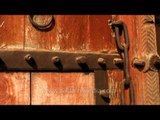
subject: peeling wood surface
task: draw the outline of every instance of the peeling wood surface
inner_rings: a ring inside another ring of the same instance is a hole
[[[115,41],[111,35],[111,30],[109,25],[108,24],[108,20],[112,18],[111,15],[93,15],[89,16],[90,37],[89,41],[90,45],[89,49],[93,51],[104,51],[109,52],[110,50],[114,50],[115,48]]]
[[[123,20],[126,24],[127,25],[130,39],[130,50],[129,55],[130,61],[135,57],[143,58],[144,56],[149,54],[152,53],[157,53],[156,37],[154,21],[154,15],[117,15],[112,17],[116,20]],[[135,96],[136,104],[139,105],[155,105],[159,104],[160,95],[159,94],[159,77],[158,72],[149,71],[145,73],[136,69],[131,66],[130,65],[130,70],[133,83],[135,92]],[[126,96],[127,101],[129,97],[130,96]]]
[[[62,50],[69,51],[73,51],[85,49],[86,41],[87,37],[86,35],[88,31],[87,25],[88,21],[88,16],[54,16],[55,20],[55,24],[54,28],[50,31],[48,32],[44,32],[38,31],[32,26],[28,20],[28,19],[27,15],[25,18],[26,30],[25,34],[26,42],[25,40],[25,45],[28,49],[29,46],[31,49],[46,49],[55,51]],[[52,91],[57,88],[58,89],[67,88],[69,87],[74,89],[79,88],[84,88],[82,89],[90,88],[94,89],[93,82],[94,84],[93,74],[86,75],[83,73],[71,73],[67,74],[61,73],[33,73],[31,74],[32,84],[31,94],[32,98],[32,102],[31,104],[81,104],[93,104],[95,103],[93,94],[86,93],[74,94],[76,93],[54,94],[48,93],[47,91],[51,89],[51,91]],[[36,19],[41,19],[40,17]]]
[[[1,78],[0,79],[0,105],[29,105],[30,103],[30,78],[28,73],[0,73]]]
[[[3,105],[25,105],[30,104],[30,74],[28,73],[18,73],[14,72],[10,73],[1,72],[0,75],[0,104]],[[0,49],[23,49],[24,31],[24,16],[20,16],[16,15],[12,16],[13,15],[1,15],[0,18]]]
[[[41,104],[42,105],[48,105],[52,104],[57,105],[75,105],[88,104],[93,105],[95,104],[94,93],[93,95],[94,85],[94,79],[92,74],[88,74],[80,73],[82,74],[74,73],[62,73],[64,74],[56,73],[32,73],[32,104],[37,105]]]
[[[23,49],[24,33],[24,16],[15,15],[11,16],[13,15],[0,15],[0,40],[1,44],[0,42],[1,49]]]
[[[120,105],[121,101],[120,100],[120,91],[121,93],[120,86],[121,88],[120,84],[123,78],[123,76],[122,71],[118,70],[113,70],[115,71],[107,71],[109,82],[109,87],[110,93],[109,91],[110,95],[109,93],[110,100],[110,104],[108,105]]]
[[[139,22],[141,22],[141,16],[130,15],[114,15],[116,16],[107,15],[54,15],[55,25],[51,31],[46,32],[42,32],[35,29],[31,24],[29,20],[28,16],[6,15],[0,15],[0,42],[0,49],[33,49],[37,50],[42,49],[56,51],[62,50],[67,51],[102,51],[106,53],[116,50],[115,44],[115,40],[107,23],[108,19],[112,18],[116,20],[124,20],[127,25],[131,43],[130,54],[130,60],[138,54],[143,52],[142,47],[141,40],[138,34],[140,29],[137,27],[140,27]],[[32,73],[23,73],[0,73],[1,76],[0,81],[0,104],[26,104],[41,105],[39,104],[46,105],[95,105],[95,100],[93,90],[96,89],[94,83],[94,74],[92,73],[84,74],[86,73],[50,73],[52,72],[44,73],[37,73]],[[145,79],[148,77],[137,70],[131,67],[131,74],[133,82],[135,88],[136,104],[147,104],[145,91],[146,85]],[[120,105],[120,84],[123,78],[123,71],[108,71],[109,81],[109,86],[110,90],[114,90],[110,94],[111,100],[110,105]],[[44,17],[39,16],[35,19],[41,22],[45,22]],[[153,98],[149,103],[155,103]],[[126,96],[128,105],[129,101],[128,96]],[[55,91],[61,92],[60,94],[56,92]],[[67,89],[69,91],[66,93]],[[157,90],[155,93],[157,94]],[[152,95],[148,96],[151,97]]]
[[[37,31],[30,23],[27,16],[25,16],[25,49],[46,49],[56,51],[62,50],[67,51],[103,51],[107,52],[111,49],[115,49],[115,42],[111,36],[109,27],[107,24],[107,20],[111,18],[110,16],[105,16],[73,15],[69,15],[63,16],[55,15],[55,25],[53,29],[49,32],[45,32]],[[72,104],[76,105],[84,104],[91,105],[95,104],[95,100],[94,93],[91,94],[87,93],[81,93],[77,94],[73,93],[58,94],[54,94],[48,93],[48,90],[52,90],[57,89],[60,91],[60,89],[65,89],[69,87],[75,89],[81,88],[82,89],[90,89],[94,90],[94,77],[93,73],[86,74],[82,73],[31,73],[32,85],[31,93],[32,99],[32,104]],[[40,16],[35,19],[42,19]]]

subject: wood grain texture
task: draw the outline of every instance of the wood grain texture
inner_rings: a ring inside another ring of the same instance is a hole
[[[156,37],[154,21],[154,15],[130,15],[132,16],[124,15],[118,15],[116,19],[121,20],[122,20],[127,24],[130,40],[130,52],[129,57],[130,55],[130,61],[135,57],[143,58],[146,55],[157,53]],[[157,72],[149,71],[147,73],[143,73],[143,72],[136,69],[131,66],[131,75],[134,86],[135,94],[136,104],[141,105],[152,105],[159,104],[159,77]],[[125,97],[128,99],[128,96]]]
[[[123,75],[121,70],[115,70],[113,71],[107,71],[109,82],[109,91],[110,89],[109,93],[110,101],[109,105],[120,105],[121,104],[120,97],[120,92],[121,92],[120,88],[121,88],[120,84],[123,78]]]
[[[0,75],[0,104],[3,105],[25,105],[30,104],[30,75],[29,73],[25,73],[7,72],[1,72]],[[23,49],[24,31],[24,16],[12,15],[1,15],[0,18],[0,41],[1,41],[0,45],[0,49]]]
[[[94,93],[94,79],[92,74],[65,73],[59,74],[61,73],[32,73],[32,104],[37,105],[41,104],[42,105],[52,105],[50,104],[59,105],[82,105],[80,104],[87,105],[93,105],[95,104]]]
[[[145,16],[140,16],[138,20],[141,21],[142,21],[140,26],[139,29],[141,29],[141,33],[138,37],[141,39],[142,45],[142,53],[147,55],[152,54],[157,54],[157,48],[156,33],[155,24],[155,19],[154,15],[143,15]],[[150,105],[159,104],[160,102],[160,97],[159,92],[160,94],[159,87],[159,77],[158,72],[148,71],[148,72],[144,74],[146,78],[143,85],[144,87],[144,104]]]
[[[29,20],[29,16],[26,15],[25,18],[25,32],[24,30],[25,36],[25,41],[24,43],[25,49],[52,49],[52,45],[55,44],[57,45],[57,48],[55,49],[59,49],[58,46],[58,42],[56,37],[58,36],[56,36],[57,30],[56,32],[56,27],[55,27],[49,32],[43,32],[38,30],[34,28]],[[40,15],[35,17],[36,19],[36,21],[43,21],[44,17],[41,17]],[[45,24],[45,20],[43,23]]]
[[[67,51],[99,51],[108,52],[116,49],[115,46],[115,40],[111,36],[111,30],[107,22],[112,16],[105,16],[93,15],[95,16],[85,15],[58,15],[54,16],[55,20],[55,27],[51,31],[47,32],[41,32],[36,30],[30,23],[26,15],[25,22],[25,49],[46,49],[56,51],[62,50]],[[94,77],[93,72],[87,75],[83,73],[32,73],[32,89],[31,87],[32,93],[32,104],[75,104],[91,104],[89,105],[95,104],[95,98],[93,94],[84,93],[82,94],[68,94],[70,93],[62,94],[49,94],[47,89],[58,89],[58,91],[69,87],[75,89],[81,88],[83,89],[88,88],[94,90]],[[122,74],[121,72],[117,73],[118,72],[109,72],[111,77],[110,82],[113,85],[109,88],[117,88],[117,84],[114,80],[116,79],[118,82],[120,77],[121,78]],[[117,95],[117,91],[111,95],[112,97],[111,104],[120,104],[114,99],[118,99]],[[116,76],[119,79],[113,78]],[[46,43],[44,45],[42,41]],[[43,19],[39,17],[38,19]]]
[[[86,50],[87,48],[87,43],[86,43],[88,28],[87,29],[88,17],[86,16],[54,16],[55,20],[55,26],[51,31],[47,32],[45,32],[37,31],[30,23],[27,16],[26,15],[25,22],[25,26],[26,24],[25,31],[25,45],[26,49],[46,49],[56,51],[62,50],[69,51],[78,51]],[[52,105],[59,104],[94,104],[95,102],[94,95],[89,93],[83,94],[68,93],[64,94],[50,94],[46,91],[54,89],[53,90],[57,88],[59,91],[63,88],[64,89],[68,87],[75,89],[76,88],[84,88],[82,89],[90,88],[94,88],[93,74],[86,75],[83,73],[71,73],[67,74],[61,73],[33,73],[31,74],[32,84],[31,92],[32,100],[32,104],[54,104]],[[36,19],[42,19],[40,17]]]
[[[1,78],[0,79],[0,105],[29,105],[30,103],[30,78],[28,73],[18,73],[12,72],[14,73],[0,73]]]
[[[143,15],[139,16],[136,16],[137,41],[138,42],[140,42],[139,46],[138,44],[136,45],[137,49],[137,53],[134,56],[142,57],[143,59],[144,55],[155,54],[157,53],[156,37],[155,28],[154,21],[155,23],[154,16],[155,15]],[[149,71],[146,73],[141,73],[143,72],[138,73],[139,72],[135,70],[134,73],[137,73],[138,76],[134,77],[136,81],[137,78],[137,82],[139,85],[139,93],[140,95],[137,94],[136,96],[140,98],[139,101],[140,104],[152,105],[159,104],[159,79],[158,72]]]
[[[14,15],[1,15],[0,18],[0,42],[1,40],[0,47],[1,49],[5,48],[12,49],[10,48],[17,49],[23,49],[24,32],[24,16]]]
[[[71,51],[90,51],[88,47],[89,47],[88,39],[90,39],[89,28],[89,24],[88,26],[89,20],[89,16],[85,15],[86,16],[80,15],[61,15],[56,17],[56,25],[57,25],[55,29],[57,30],[57,39],[59,42],[60,50]],[[55,47],[56,46],[52,47],[55,48]]]
[[[90,37],[89,41],[90,45],[89,49],[93,51],[104,51],[109,52],[110,50],[114,50],[115,48],[115,41],[112,36],[111,34],[111,30],[109,25],[108,24],[108,20],[113,18],[110,16],[112,15],[90,15],[89,18],[89,25],[90,33]]]
[[[113,32],[111,30],[110,26],[108,24],[108,20],[112,19],[112,16],[110,15],[90,15],[89,18],[89,22],[90,38],[88,39],[89,41],[89,49],[92,51],[100,51],[106,53],[111,53],[116,51],[116,47],[115,38],[113,36]],[[109,105],[120,105],[120,82],[123,78],[123,72],[119,70],[110,71],[112,70],[108,71],[107,72],[108,76],[109,88],[109,93],[110,101]]]

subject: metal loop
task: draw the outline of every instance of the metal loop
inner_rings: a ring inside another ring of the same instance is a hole
[[[130,82],[129,87],[129,95],[130,101],[130,105],[134,105],[135,103],[135,98],[133,85],[131,80]],[[125,101],[125,89],[126,89],[125,85],[125,81],[126,80],[122,81],[121,86],[121,105],[125,105],[126,104]]]
[[[124,51],[124,45],[121,44],[120,39],[120,29],[121,27],[124,32],[125,44],[128,50],[130,46],[129,43],[129,39],[128,32],[126,24],[122,21],[115,21],[117,22],[113,21],[111,21],[113,22],[109,24],[111,25],[114,30],[115,28],[116,42],[117,46],[119,50]]]
[[[124,74],[124,80],[122,81],[121,88],[121,104],[124,105],[125,103],[125,89],[129,89],[130,103],[130,104],[134,104],[134,93],[133,86],[131,82],[130,72],[129,57],[128,53],[130,45],[129,44],[129,39],[127,27],[125,23],[121,21],[111,21],[110,19],[109,24],[110,25],[111,25],[113,30],[114,30],[116,38],[116,43],[117,49],[121,55],[122,58],[124,62],[123,70]],[[125,43],[123,44],[121,43],[120,38],[120,31],[121,29],[124,33],[124,35]]]
[[[130,101],[130,105],[134,105],[135,103],[135,99],[134,88],[131,80],[130,82],[130,86],[129,93]]]
[[[54,18],[52,14],[51,17],[49,21],[50,22],[48,22],[45,24],[40,24],[36,23],[33,19],[34,15],[29,15],[29,19],[31,23],[36,29],[41,30],[41,31],[48,30],[53,27],[54,23]]]
[[[120,32],[118,27],[116,27],[115,30],[116,41],[116,45],[119,51],[124,51],[124,47],[121,45],[120,40]]]
[[[124,72],[125,82],[125,86],[129,86],[130,82],[130,76],[129,72],[130,74],[129,63],[128,50],[125,44],[124,46],[124,59],[123,57],[124,61]]]

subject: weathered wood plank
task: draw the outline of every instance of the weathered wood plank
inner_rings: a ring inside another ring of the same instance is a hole
[[[157,53],[156,39],[155,26],[154,21],[155,23],[154,16],[155,15],[117,15],[119,16],[114,16],[116,20],[123,20],[126,24],[128,28],[129,38],[130,36],[130,48],[129,57],[131,62],[134,57],[142,58],[142,60],[145,56],[146,55]],[[145,73],[142,72],[144,71],[139,71],[138,69],[134,68],[131,65],[131,75],[134,87],[135,93],[135,104],[142,105],[144,104],[148,105],[159,104],[159,79],[158,72],[149,71]],[[129,104],[129,99],[128,101],[129,96],[126,96],[127,101]]]
[[[30,78],[28,73],[18,73],[12,72],[14,73],[9,72],[11,73],[0,73],[1,78],[0,79],[0,105],[26,105],[30,104]]]
[[[49,32],[41,32],[36,30],[30,23],[27,16],[25,20],[26,22],[26,29],[25,33],[26,37],[25,47],[31,49],[47,49],[56,51],[60,50],[69,51],[100,51],[109,52],[116,49],[115,46],[115,40],[111,36],[111,31],[108,25],[107,26],[107,22],[112,16],[93,16],[85,15],[87,16],[75,15],[69,15],[63,16],[54,16],[55,20],[55,27]],[[92,88],[92,92],[95,88],[94,87],[94,75],[91,73],[87,75],[83,73],[70,73],[66,74],[62,73],[32,73],[32,104],[95,104],[95,100],[94,93],[92,94],[85,93],[81,94],[71,94],[67,93],[63,94],[49,94],[47,89],[58,89],[59,91],[66,88],[69,86],[74,89],[79,88],[87,89],[84,87]],[[121,78],[122,75],[121,72],[113,74],[115,75],[113,76],[111,70],[109,73],[111,77],[109,80],[112,85],[111,89],[114,88],[113,84],[116,84],[116,82],[110,80],[115,78],[118,82],[120,80],[113,77],[117,76],[117,78]],[[111,104],[119,104],[118,102],[114,102],[114,99],[118,99],[118,97],[112,97]],[[46,41],[45,42],[44,46],[42,46],[42,41]],[[38,92],[42,90],[42,88],[44,92]],[[37,18],[38,20],[43,18]],[[111,96],[116,96],[112,94]],[[60,99],[63,97],[63,100]]]
[[[111,50],[115,49],[115,41],[112,36],[111,34],[111,30],[109,25],[108,24],[108,20],[112,18],[111,15],[90,15],[89,18],[90,39],[89,38],[90,45],[89,49],[93,51],[104,51],[109,52]]]
[[[42,32],[38,31],[34,28],[31,25],[28,19],[28,17],[25,18],[26,29],[25,33],[26,37],[25,47],[31,49],[47,49],[55,51],[61,50],[70,51],[86,50],[87,48],[86,44],[87,46],[86,40],[88,36],[87,35],[88,30],[87,26],[88,20],[88,16],[54,16],[55,20],[55,26],[51,31],[47,32]],[[64,94],[52,94],[47,92],[48,90],[52,91],[52,90],[56,89],[61,92],[61,89],[74,88],[72,89],[81,88],[82,86],[83,89],[90,88],[94,89],[93,82],[94,84],[93,76],[92,74],[88,75],[86,75],[83,73],[70,73],[66,74],[62,73],[32,73],[32,104],[93,104],[95,103],[93,94],[86,93],[82,93],[78,94],[68,92]],[[41,17],[37,17],[37,19],[42,19]],[[43,40],[44,44],[42,42]]]
[[[0,74],[0,104],[3,105],[25,105],[30,104],[30,74],[28,73],[18,73],[14,72],[10,73],[3,72],[1,73]],[[24,16],[14,15],[1,15],[0,18],[0,39],[1,43],[0,44],[0,49],[23,49],[24,31]]]
[[[94,79],[92,74],[87,74],[69,73],[62,73],[64,74],[56,73],[32,73],[32,104],[38,104],[47,105],[51,104],[58,105],[73,105],[90,104],[95,104],[94,96],[93,92],[94,88]]]

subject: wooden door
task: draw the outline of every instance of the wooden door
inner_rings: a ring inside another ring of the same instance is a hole
[[[131,61],[134,56],[141,55],[145,54],[149,52],[157,52],[156,39],[155,27],[154,22],[154,16],[150,15],[149,16],[145,15],[140,16],[134,15],[87,15],[54,15],[55,24],[52,29],[46,32],[40,31],[34,28],[29,20],[28,15],[0,15],[0,49],[11,50],[11,49],[26,50],[40,50],[61,51],[75,52],[79,51],[83,52],[92,51],[92,52],[99,51],[105,53],[110,53],[116,50],[116,46],[115,39],[112,32],[110,27],[107,22],[109,19],[118,20],[122,20],[126,23],[128,28],[131,46],[129,52]],[[94,73],[83,73],[69,72],[65,73],[53,72],[1,72],[0,83],[0,104],[12,105],[16,104],[17,105],[64,105],[95,105],[96,103],[94,93],[89,91],[94,91],[95,87],[95,82]],[[136,103],[134,104],[159,104],[159,79],[158,72],[149,71],[146,73],[139,71],[131,66],[131,75],[134,87]],[[110,105],[120,105],[120,85],[123,78],[123,70],[108,70],[106,74],[109,79],[109,89],[113,89],[115,91],[109,94],[110,100]],[[38,22],[45,22],[48,16],[37,15],[35,18]],[[125,96],[128,104],[129,104],[129,99],[128,95]],[[84,92],[79,92],[80,89],[86,91]]]
[[[159,74],[157,70],[153,70],[149,69],[146,71],[145,72],[145,68],[142,70],[137,69],[132,66],[132,62],[134,58],[138,58],[143,59],[147,56],[147,57],[150,55],[155,55],[155,57],[158,53],[159,46],[157,46],[157,44],[159,40],[156,31],[156,20],[154,15],[116,15],[118,16],[113,16],[115,20],[120,20],[124,21],[127,25],[130,38],[130,63],[130,67],[131,77],[134,85],[136,105],[159,105],[160,101],[159,81]],[[149,68],[148,67],[149,65],[147,64],[151,64],[153,61],[152,60],[148,63],[146,60],[145,67]],[[126,98],[128,98],[127,95]]]

